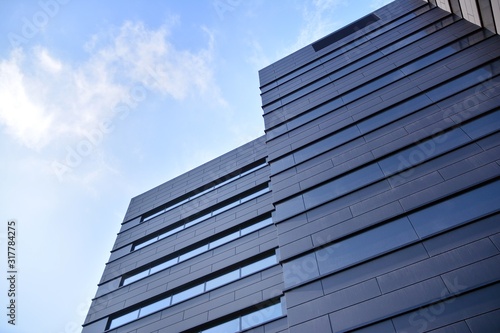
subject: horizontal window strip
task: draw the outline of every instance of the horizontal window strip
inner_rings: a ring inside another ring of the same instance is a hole
[[[380,19],[377,15],[373,14],[369,14],[342,28],[332,33],[312,44],[313,49],[317,52],[338,41],[374,23]]]
[[[322,76],[313,82],[301,85],[299,89],[286,89],[286,85],[276,87],[280,92],[280,99],[270,104],[266,104],[264,107],[267,113],[281,106],[283,106],[312,92],[332,82],[336,82],[343,77],[371,64],[382,58],[403,48],[417,41],[422,40],[427,37],[453,23],[459,19],[449,15],[439,21],[441,25],[431,24],[426,26],[402,38],[396,40],[389,45],[381,49],[375,48],[370,49],[360,54],[359,51],[359,45],[351,51],[345,50],[334,57],[323,57],[320,62],[322,67],[315,69],[317,71],[323,71],[322,66],[330,66],[335,68],[333,72],[326,73]],[[352,58],[350,62],[345,62],[332,66],[333,62],[338,62],[337,56],[341,56],[342,60],[346,58]],[[336,83],[341,87],[343,83]],[[348,52],[353,52],[352,56]]]
[[[245,176],[253,172],[263,168],[268,165],[265,163],[260,165],[259,165],[243,172],[238,175],[225,180],[213,186],[195,193],[187,198],[179,202],[173,204],[157,212],[149,214],[149,213],[144,214],[144,216],[141,222],[145,222],[165,213],[184,204],[203,195],[221,187],[229,183]]]
[[[428,53],[425,59],[417,58],[408,62],[400,68],[390,72],[385,73],[371,81],[361,85],[357,85],[347,88],[342,88],[342,80],[348,78],[347,75],[352,75],[361,68],[365,69],[374,64],[380,59],[405,47],[418,40],[426,40],[423,38],[431,36],[428,28],[416,32],[395,44],[377,51],[360,59],[350,63],[346,66],[328,74],[330,80],[324,81],[328,84],[332,84],[330,81],[339,86],[339,94],[329,101],[291,119],[285,124],[278,125],[273,127],[277,127],[285,126],[289,130],[296,128],[312,120],[332,111],[346,103],[350,103],[363,96],[394,82],[398,79],[397,75],[409,75],[435,63],[483,40],[493,35],[484,31],[480,31],[460,39],[435,51]],[[292,101],[292,99],[303,97],[300,90],[293,93],[282,98],[283,104]],[[443,24],[443,28],[453,22],[446,18],[449,24]]]
[[[340,55],[344,55],[349,51],[359,49],[364,43],[373,43],[374,38],[391,32],[391,30],[400,26],[424,13],[428,12],[430,8],[426,6],[409,14],[407,14],[383,26],[376,30],[370,32],[365,36],[363,40],[356,39],[326,54],[319,59],[312,63],[299,68],[279,78],[276,82],[280,85],[297,77],[307,72],[315,69],[315,67],[321,66],[326,62]],[[276,86],[270,85],[268,87],[264,85],[262,93],[272,90]]]
[[[260,220],[252,224],[237,231],[216,239],[195,249],[160,263],[138,273],[129,276],[123,279],[122,285],[126,285],[173,266],[179,263],[222,245],[223,245],[248,234],[261,229],[272,224],[272,218],[270,217],[263,220]]]
[[[269,187],[266,187],[248,195],[240,199],[230,203],[224,206],[192,220],[188,221],[182,225],[178,226],[163,233],[155,237],[145,241],[133,245],[132,251],[135,251],[162,239],[177,233],[187,228],[197,224],[208,219],[226,211],[236,206],[244,203],[249,201],[270,191]]]
[[[253,262],[237,269],[221,275],[189,288],[175,293],[149,304],[145,305],[140,308],[127,313],[115,318],[111,319],[107,329],[112,329],[166,308],[226,284],[232,282],[249,275],[253,274],[277,264],[276,253],[270,256]]]
[[[284,315],[283,308],[281,301],[272,305],[263,307],[256,311],[253,311],[249,313],[217,325],[210,328],[199,331],[199,333],[234,333],[251,328],[280,317]]]

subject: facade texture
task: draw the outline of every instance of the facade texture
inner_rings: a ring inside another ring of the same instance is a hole
[[[500,332],[500,37],[492,30],[474,24],[424,0],[398,0],[259,71],[266,135],[132,199],[84,325],[83,333],[262,332],[382,332],[412,332],[455,333]]]

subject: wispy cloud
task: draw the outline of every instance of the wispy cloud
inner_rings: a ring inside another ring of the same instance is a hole
[[[54,56],[49,49],[39,46],[29,49],[13,49],[8,58],[0,59],[0,122],[6,131],[25,147],[39,151],[47,147],[84,137],[85,132],[94,128],[105,119],[111,120],[118,115],[114,109],[121,103],[130,102],[130,89],[135,85],[140,85],[145,89],[179,100],[201,96],[221,104],[225,103],[218,90],[212,71],[213,35],[205,28],[207,44],[196,51],[181,50],[170,42],[170,27],[165,25],[157,29],[148,29],[140,22],[126,22],[117,30],[104,32],[93,36],[87,44],[88,58],[84,61],[76,64],[67,62]]]
[[[338,10],[339,7],[346,4],[346,0],[313,0],[315,1],[303,3],[302,14],[304,23],[296,41],[292,47],[284,53],[287,54],[303,47],[339,28],[341,24],[333,19],[331,18],[335,17],[334,12]]]
[[[372,0],[374,1],[370,4],[370,8],[374,10],[381,8],[381,7],[390,3],[394,1],[395,0]]]

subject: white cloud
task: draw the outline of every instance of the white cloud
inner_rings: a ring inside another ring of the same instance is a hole
[[[247,41],[251,54],[246,59],[253,67],[259,70],[269,65],[272,61],[265,52],[258,40],[254,38],[249,38]]]
[[[214,81],[212,68],[213,36],[206,28],[207,45],[196,52],[178,49],[169,41],[170,33],[167,25],[155,30],[146,28],[141,22],[126,22],[116,31],[97,34],[85,45],[89,53],[88,59],[80,63],[71,64],[57,58],[46,48],[39,46],[29,49],[14,49],[8,58],[0,60],[0,122],[8,133],[26,147],[39,151],[44,148],[84,138],[86,133],[95,129],[105,120],[113,120],[117,115],[116,108],[121,102],[134,106],[141,100],[140,89],[154,91],[178,100],[202,96],[208,97],[222,105],[226,105]],[[138,95],[132,94],[135,87]]]
[[[374,10],[378,9],[394,1],[395,0],[375,0],[370,4],[370,8]]]
[[[346,0],[314,0],[311,4],[308,2],[303,5],[302,12],[304,23],[304,25],[300,32],[296,42],[289,50],[285,51],[286,54],[293,52],[321,38],[335,30],[335,29],[340,27],[338,22],[331,19],[335,17],[333,13],[341,6],[345,4]]]
[[[45,108],[45,106],[38,103],[31,98],[30,90],[25,76],[20,68],[24,58],[23,53],[19,50],[14,50],[11,54],[10,59],[0,61],[0,121],[6,126],[8,133],[20,141],[23,145],[33,149],[38,149],[46,144],[49,140],[49,130],[54,124],[52,115]]]
[[[34,52],[39,61],[42,68],[43,69],[49,72],[53,73],[57,73],[61,71],[62,67],[62,63],[56,59],[49,55],[48,50],[40,48],[35,48]]]

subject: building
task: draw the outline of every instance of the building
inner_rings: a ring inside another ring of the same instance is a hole
[[[83,333],[248,332],[434,332],[499,332],[500,328],[500,39],[490,24],[485,29],[423,0],[398,0],[259,71],[266,135],[132,199],[83,327]]]

